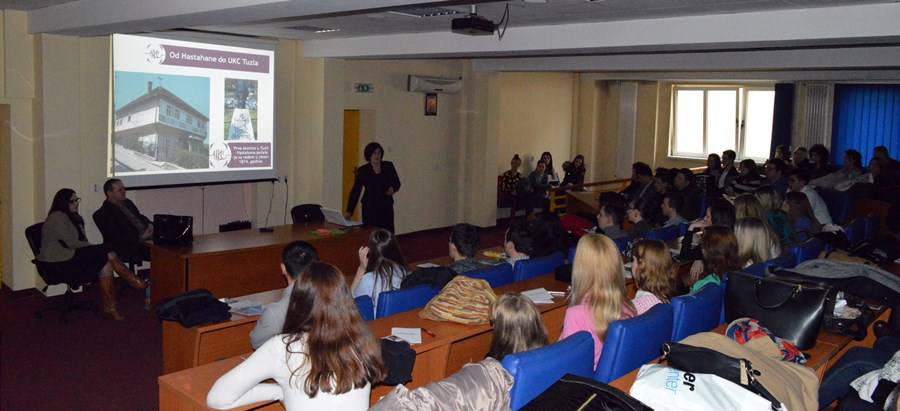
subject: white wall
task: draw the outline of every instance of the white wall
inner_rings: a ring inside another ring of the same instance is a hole
[[[572,140],[574,129],[573,113],[577,88],[577,76],[571,73],[498,73],[495,78],[499,84],[498,123],[499,153],[496,170],[498,174],[509,169],[509,161],[517,152],[523,160],[522,174],[531,172],[544,151],[548,151],[552,154],[555,171],[562,177],[562,163],[573,158],[573,147]],[[591,166],[595,160],[586,152],[586,164]]]

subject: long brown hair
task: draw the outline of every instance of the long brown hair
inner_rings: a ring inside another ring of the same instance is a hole
[[[634,274],[634,283],[637,288],[651,293],[664,303],[668,303],[674,293],[675,285],[675,272],[672,257],[666,244],[658,240],[641,240],[632,247],[632,254],[638,267],[631,267]]]
[[[740,269],[741,265],[738,258],[738,247],[736,238],[732,229],[727,227],[719,226],[711,226],[704,229],[703,237],[701,241],[701,247],[703,254],[704,267],[708,273],[722,275],[728,272]]]
[[[394,275],[405,275],[407,264],[394,235],[389,231],[382,229],[376,229],[371,234],[368,243],[368,263],[364,270],[367,272],[373,272],[375,283],[382,283],[381,289],[387,291],[394,289],[393,282]],[[371,295],[372,299],[377,301],[375,294]],[[380,289],[377,286],[372,291]]]
[[[633,316],[636,310],[627,296],[625,287],[623,263],[617,247],[608,236],[596,234],[589,234],[581,237],[578,243],[572,269],[572,291],[570,295],[570,307],[585,303],[593,315],[593,324],[595,333],[602,342],[605,337],[609,324],[623,317],[623,310],[627,317]]]
[[[796,220],[802,217],[807,217],[810,221],[811,233],[817,233],[821,231],[822,225],[815,216],[814,212],[807,196],[801,192],[788,192],[785,197],[785,202],[788,206],[787,214],[791,223],[795,224]]]
[[[490,347],[487,357],[491,357],[499,361],[506,355],[535,349],[549,344],[546,329],[539,311],[533,303],[527,298],[518,293],[505,293],[498,298],[492,309],[490,319],[493,326],[493,333]]]
[[[362,320],[343,275],[335,266],[321,262],[313,262],[307,270],[295,280],[283,329],[283,338],[289,357],[295,354],[304,355],[310,369],[302,384],[307,395],[313,397],[320,391],[335,394],[341,394],[381,380],[384,374],[380,343],[371,334],[366,323]],[[293,351],[292,344],[305,338],[306,348]],[[299,367],[291,372],[291,385],[294,377],[303,378],[301,370],[306,367]]]

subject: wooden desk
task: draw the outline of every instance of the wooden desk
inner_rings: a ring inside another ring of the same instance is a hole
[[[869,332],[866,339],[862,341],[856,341],[849,337],[830,333],[824,330],[820,331],[815,344],[811,349],[803,351],[807,358],[806,366],[813,370],[821,382],[825,372],[851,348],[857,346],[864,346],[871,347],[874,343],[875,338],[873,328],[875,320],[869,327]],[[610,385],[628,394],[636,378],[639,368],[611,382]],[[728,325],[721,324],[712,331],[724,335]],[[890,313],[890,309],[883,311],[876,320],[888,320]],[[656,363],[657,359],[651,362]]]
[[[162,325],[162,346],[163,360],[162,373],[165,374],[194,367],[248,352],[252,350],[249,335],[260,316],[244,316],[233,314],[229,321],[186,328],[176,322],[164,321]],[[243,296],[233,299],[254,301],[264,305],[277,300],[286,284],[282,284],[276,289]],[[410,264],[410,270],[414,270],[417,264],[432,263],[447,266],[450,262],[449,257],[440,257],[430,260]],[[479,260],[491,260],[482,253],[489,251],[502,252],[502,247],[492,247],[480,251],[478,256]],[[358,248],[350,244],[347,248],[355,251]],[[358,257],[354,257],[353,263],[358,265]],[[353,275],[356,269],[354,265],[349,275]]]
[[[481,360],[488,352],[491,335],[491,325],[466,325],[448,322],[440,322],[421,319],[417,316],[419,309],[368,322],[369,326],[376,338],[390,335],[391,327],[423,327],[433,331],[435,338],[424,334],[422,344],[412,345],[417,354],[413,374],[413,381],[405,385],[411,389],[442,379],[456,372],[466,363]],[[216,379],[241,361],[241,357],[238,356],[161,376],[158,380],[160,388],[160,408],[167,410],[206,410],[205,401],[206,395]],[[539,305],[551,342],[555,342],[560,335],[567,302],[564,298],[556,298],[552,304]],[[567,284],[555,281],[552,273],[543,276],[494,289],[498,296],[505,292],[517,292],[540,287],[561,292],[566,289]],[[372,389],[371,400],[372,404],[393,387],[377,386]],[[243,409],[282,409],[279,402],[257,404]]]
[[[353,275],[358,265],[358,247],[367,243],[371,230],[365,228],[353,229],[342,235],[330,236],[319,236],[313,231],[320,228],[332,230],[341,227],[330,223],[279,225],[269,234],[253,229],[197,236],[191,246],[162,246],[150,245],[151,255],[151,277],[153,284],[153,303],[194,289],[205,288],[218,297],[235,297],[285,287],[285,282],[280,271],[281,255],[284,247],[292,241],[301,240],[310,242],[317,250],[321,260],[335,265],[346,275]]]
[[[599,213],[599,206],[598,197],[601,192],[591,191],[566,191],[566,214],[573,214],[581,212],[593,214],[595,215]]]

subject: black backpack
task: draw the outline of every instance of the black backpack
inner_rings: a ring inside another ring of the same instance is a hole
[[[421,285],[429,285],[441,289],[454,278],[458,274],[450,267],[438,267],[418,268],[404,278],[401,284],[401,289],[409,288]]]
[[[231,318],[229,305],[218,300],[207,289],[197,289],[162,301],[157,307],[157,315],[160,320],[176,321],[185,327],[192,327],[197,325],[227,321]]]
[[[546,390],[524,406],[521,410],[526,411],[538,411],[542,410],[563,411],[652,411],[652,409],[629,395],[609,385],[587,378],[566,374]]]

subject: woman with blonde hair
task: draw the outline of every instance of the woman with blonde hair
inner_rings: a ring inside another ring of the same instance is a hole
[[[741,194],[735,198],[734,203],[736,220],[749,217],[753,217],[761,219],[765,219],[765,210],[756,196],[752,194]]]
[[[596,234],[582,236],[578,243],[572,269],[572,287],[569,306],[566,311],[560,340],[579,331],[589,331],[594,341],[594,367],[596,368],[603,346],[603,342],[609,325],[616,320],[635,317],[636,309],[626,294],[623,263],[618,249],[613,241],[607,236]]]
[[[782,209],[782,198],[772,186],[764,186],[756,190],[755,195],[761,205],[765,211],[765,220],[772,231],[777,237],[782,248],[785,248],[793,242],[793,229],[790,223],[788,216]]]
[[[636,309],[636,314],[640,315],[647,311],[655,305],[661,303],[669,303],[675,289],[675,274],[673,261],[668,248],[664,242],[657,240],[641,240],[632,246],[632,253],[633,257],[632,270],[635,285],[637,289],[636,295],[632,302]]]
[[[761,219],[754,217],[742,218],[736,223],[734,231],[738,247],[738,256],[739,260],[745,267],[763,262],[775,258],[779,255],[781,250],[774,235]]]

